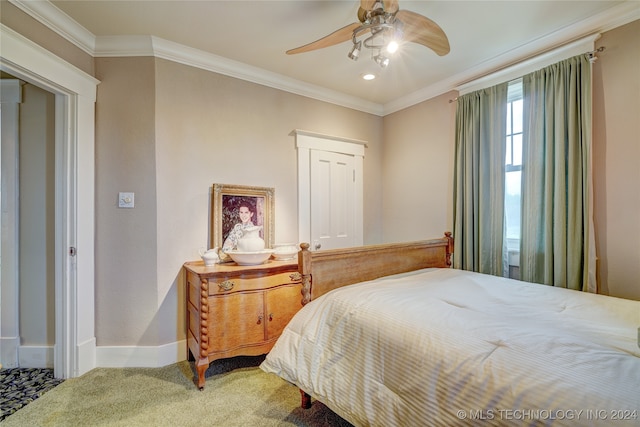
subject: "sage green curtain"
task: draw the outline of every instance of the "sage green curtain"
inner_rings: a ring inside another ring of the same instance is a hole
[[[579,55],[523,76],[524,118],[524,142],[523,153],[520,276],[522,280],[578,290],[593,290],[589,283],[590,257],[590,240],[593,236],[590,208],[591,176],[590,160],[591,134],[591,65],[587,55]]]
[[[505,272],[504,259],[504,200],[506,113],[508,82],[461,96],[457,100],[455,139],[454,206],[454,237],[456,241],[453,263],[454,267],[489,274],[503,276]]]

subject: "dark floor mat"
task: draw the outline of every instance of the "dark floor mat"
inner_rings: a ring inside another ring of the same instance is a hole
[[[44,393],[62,383],[65,380],[53,378],[53,369],[23,368],[0,369],[0,421],[7,417],[26,405],[39,397]]]

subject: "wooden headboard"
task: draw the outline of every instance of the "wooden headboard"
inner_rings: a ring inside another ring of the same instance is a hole
[[[453,250],[453,240],[451,232],[445,232],[442,238],[414,242],[373,245],[329,250],[309,251],[309,243],[302,243],[298,256],[298,269],[303,281],[302,300],[303,305],[320,296],[336,288],[385,276],[431,267],[450,267]]]

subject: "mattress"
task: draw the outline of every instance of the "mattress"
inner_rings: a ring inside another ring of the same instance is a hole
[[[337,289],[307,304],[290,322],[261,366],[263,370],[277,375],[308,393],[356,426],[550,425],[640,425],[640,352],[637,335],[640,324],[640,302],[529,283],[466,271],[436,268],[401,274]]]

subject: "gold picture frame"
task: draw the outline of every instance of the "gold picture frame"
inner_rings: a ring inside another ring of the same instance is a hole
[[[253,214],[251,220],[255,226],[262,226],[260,233],[265,242],[265,248],[271,248],[274,242],[274,188],[220,184],[213,183],[212,188],[210,233],[211,247],[223,248],[223,244],[228,234],[239,221],[239,205],[247,205]]]

